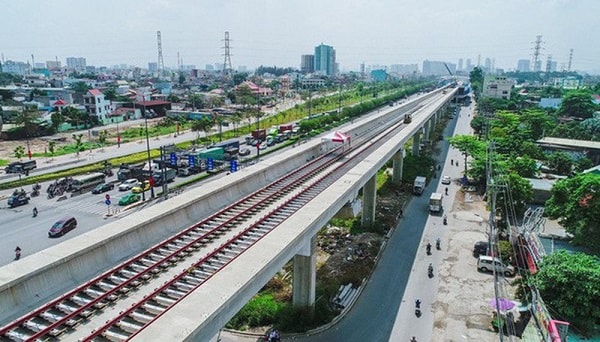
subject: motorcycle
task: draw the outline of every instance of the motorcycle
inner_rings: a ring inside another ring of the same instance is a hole
[[[434,274],[433,273],[433,267],[431,263],[430,262],[428,269],[428,276],[429,278],[433,278]]]
[[[426,246],[426,251],[427,255],[431,255],[431,247],[432,247],[430,243],[429,242]]]
[[[21,256],[21,248],[17,246],[15,250],[15,260],[19,260]]]
[[[443,220],[443,225],[447,225],[447,217],[448,216],[444,215]]]
[[[448,195],[448,189],[446,186],[445,191],[445,195]]]
[[[31,192],[31,194],[30,192],[31,197],[35,197],[39,196],[40,193],[39,190],[38,190],[34,188]]]
[[[421,312],[420,307],[421,302],[418,298],[415,302],[415,314],[418,318],[419,317],[421,316]]]
[[[37,217],[38,213],[38,211],[36,207],[34,207],[33,210],[33,216],[34,218]]]
[[[437,238],[436,243],[436,248],[437,250],[441,250],[441,242],[440,238]]]

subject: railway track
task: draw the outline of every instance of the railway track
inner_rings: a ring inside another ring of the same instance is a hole
[[[153,247],[37,309],[23,316],[0,329],[0,341],[51,340],[61,338],[90,341],[120,341],[130,339],[218,272],[320,193],[401,129],[402,123],[388,123],[388,128],[382,124],[365,136],[354,140],[354,146],[359,146],[347,151],[336,149],[309,162],[304,166],[247,196]],[[115,314],[111,309],[125,305],[124,309]]]

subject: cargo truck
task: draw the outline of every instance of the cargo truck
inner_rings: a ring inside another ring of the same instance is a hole
[[[36,162],[35,160],[29,160],[27,161],[21,162],[21,161],[8,164],[4,171],[7,173],[20,173],[22,174],[29,175],[29,172],[37,167]]]
[[[224,158],[224,149],[221,147],[214,147],[209,149],[202,151],[198,154],[198,159],[201,160],[205,160],[209,158],[211,158],[215,160],[223,160]]]
[[[161,185],[163,182],[163,180],[168,183],[174,180],[177,174],[177,170],[168,168],[163,170],[158,171],[154,171],[152,175],[154,182],[155,185]]]
[[[429,202],[429,208],[430,212],[440,212],[442,209],[442,200],[443,196],[442,193],[432,193]]]
[[[426,177],[421,176],[417,176],[414,181],[413,188],[413,194],[417,195],[421,195],[423,192],[425,188],[426,182]]]

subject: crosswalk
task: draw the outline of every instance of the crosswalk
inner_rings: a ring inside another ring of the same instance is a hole
[[[104,197],[100,196],[91,198],[85,195],[72,197],[71,198],[69,193],[66,199],[60,200],[60,197],[51,200],[47,200],[39,207],[47,207],[66,210],[70,213],[73,214],[80,212],[88,214],[106,215],[110,206],[106,206]],[[121,207],[117,205],[119,198],[111,199],[110,212],[120,211]]]

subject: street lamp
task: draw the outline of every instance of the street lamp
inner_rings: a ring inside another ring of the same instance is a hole
[[[150,152],[149,137],[147,120],[147,116],[145,112],[145,96],[143,96],[143,112],[145,123],[145,130],[146,138],[147,152],[149,172],[150,174],[149,182],[151,194],[151,198],[154,198],[155,194],[154,193],[154,185],[152,171],[151,155]],[[142,189],[144,187],[143,183],[142,185]],[[146,191],[142,191],[143,194]]]

